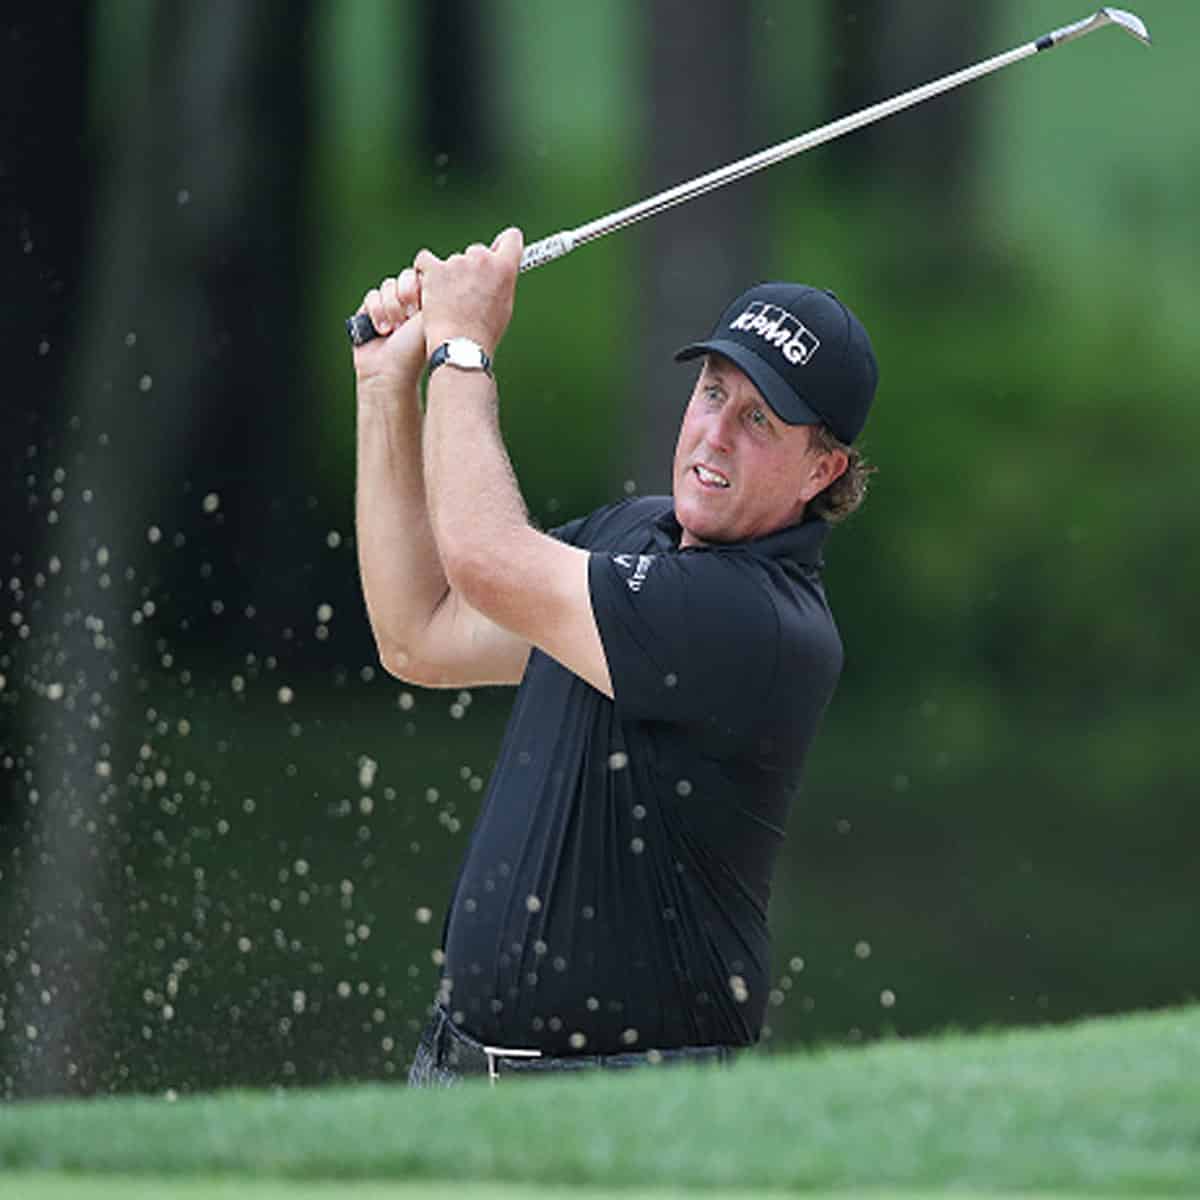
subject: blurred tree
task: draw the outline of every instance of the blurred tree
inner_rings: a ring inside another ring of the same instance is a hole
[[[491,123],[493,89],[491,75],[495,55],[486,54],[489,8],[482,0],[425,0],[421,7],[424,48],[422,59],[427,76],[422,90],[425,140],[435,164],[478,169],[489,166],[494,149],[494,130]]]
[[[107,168],[86,306],[79,308],[70,385],[71,422],[42,470],[66,481],[41,559],[56,560],[24,663],[26,694],[42,697],[27,795],[34,828],[18,883],[30,934],[22,946],[39,984],[15,998],[15,1026],[35,1028],[21,1089],[31,1094],[100,1089],[113,1080],[106,953],[123,938],[123,805],[168,786],[152,748],[158,714],[144,708],[149,644],[136,627],[171,613],[183,627],[211,605],[166,547],[187,541],[185,529],[164,532],[155,569],[156,521],[166,520],[180,495],[194,490],[194,521],[228,522],[200,576],[242,574],[262,588],[276,563],[263,513],[290,442],[289,408],[303,393],[294,351],[301,205],[296,204],[304,174],[309,3],[256,4],[216,0],[209,4],[164,3],[153,7],[145,27],[135,9],[109,9],[102,16],[110,110],[100,115]]]
[[[0,942],[8,956],[28,943],[30,913],[15,901],[15,880],[32,811],[27,745],[33,734],[23,710],[18,675],[29,648],[25,639],[43,604],[35,585],[35,553],[46,530],[46,502],[55,485],[48,460],[58,452],[68,357],[62,352],[75,318],[81,259],[87,242],[90,168],[85,142],[91,4],[71,2],[47,8],[30,7],[6,14],[0,29],[0,274],[4,289],[0,306],[0,357],[5,371],[0,427],[0,576],[7,601],[0,622]],[[11,960],[0,968],[0,1010],[12,1011],[17,987],[33,987],[35,979],[6,970]]]
[[[669,490],[672,449],[693,372],[674,363],[671,355],[683,344],[709,332],[722,306],[756,279],[759,252],[755,180],[748,180],[690,202],[639,228],[638,276],[631,290],[636,314],[629,324],[629,343],[639,348],[631,360],[628,450],[619,454],[619,469],[644,493]],[[642,194],[650,195],[753,151],[748,128],[754,88],[750,57],[750,18],[748,8],[715,0],[660,0],[642,9],[646,47],[640,113],[642,120]]]
[[[31,7],[6,15],[0,35],[0,240],[4,289],[0,312],[0,359],[5,365],[5,403],[0,406],[0,475],[5,489],[0,511],[0,568],[23,574],[36,539],[36,526],[28,519],[31,491],[25,477],[38,470],[37,450],[56,423],[67,356],[60,351],[70,327],[88,226],[90,158],[84,151],[91,4],[76,0],[44,9]]]
[[[913,229],[930,231],[930,242],[943,247],[947,258],[973,243],[977,234],[974,187],[980,156],[986,90],[976,84],[859,131],[829,146],[830,160],[852,186],[889,199],[896,213],[916,214]],[[853,5],[829,4],[825,11],[832,33],[831,117],[845,115],[959,69],[986,57],[995,23],[994,0],[984,0],[966,7],[953,0],[928,0],[919,4],[897,4],[889,0],[858,0]]]

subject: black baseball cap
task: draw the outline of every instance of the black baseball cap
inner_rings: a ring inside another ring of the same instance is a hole
[[[867,331],[850,310],[833,292],[794,283],[768,282],[754,286],[732,302],[722,314],[708,340],[689,344],[675,354],[677,362],[712,352],[727,357],[749,377],[778,416],[789,425],[825,423],[842,443],[852,443],[864,427],[878,381],[878,367]]]

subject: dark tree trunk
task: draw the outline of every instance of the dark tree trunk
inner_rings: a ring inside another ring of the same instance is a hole
[[[63,349],[73,316],[88,225],[90,161],[85,151],[86,97],[89,72],[88,45],[92,6],[78,1],[46,7],[26,6],[0,23],[0,315],[0,358],[4,371],[0,423],[0,573],[23,570],[36,543],[36,528],[28,516],[30,488],[26,477],[39,471],[38,453],[58,422],[67,357]]]
[[[31,786],[35,732],[22,679],[35,652],[27,637],[39,620],[41,599],[34,581],[37,553],[46,534],[45,502],[56,484],[52,474],[61,448],[63,389],[69,359],[64,350],[75,316],[88,223],[90,160],[85,151],[91,5],[78,2],[45,7],[27,6],[0,23],[0,309],[0,359],[4,373],[0,393],[0,758],[0,1009],[0,1086],[18,1063],[38,1053],[37,1029],[11,1019],[17,1011],[27,1011],[38,1024],[43,990],[28,953],[33,917],[26,888],[32,857],[26,840],[37,822],[37,791]]]
[[[485,169],[491,165],[495,138],[491,122],[490,85],[491,56],[486,53],[491,7],[482,0],[427,0],[422,7],[425,79],[423,120],[424,138],[436,169],[451,165],[469,170]]]
[[[740,290],[758,280],[758,247],[754,222],[756,181],[746,179],[652,219],[632,233],[638,245],[637,274],[633,291],[636,314],[629,327],[635,375],[630,382],[628,452],[620,456],[621,483],[630,478],[640,493],[668,490],[674,441],[695,370],[673,363],[672,353],[686,342],[707,334],[722,308]],[[747,131],[751,109],[750,18],[745,6],[714,0],[661,0],[644,8],[645,70],[642,104],[644,159],[641,194],[649,195],[756,150]]]
[[[9,1029],[30,1031],[13,1086],[22,1093],[90,1092],[123,1084],[118,1047],[136,1037],[146,1015],[117,1008],[111,974],[127,936],[123,888],[130,804],[154,804],[174,785],[154,746],[162,716],[148,707],[147,674],[198,602],[171,596],[172,581],[182,582],[178,541],[223,519],[226,536],[214,545],[214,572],[270,571],[268,547],[240,563],[232,549],[260,529],[274,461],[286,453],[299,399],[296,340],[299,224],[306,109],[308,4],[247,5],[235,0],[155,5],[147,60],[124,63],[123,110],[109,115],[107,165],[84,304],[75,307],[67,424],[40,469],[43,502],[35,515],[50,535],[25,579],[40,595],[15,680],[36,715],[26,789],[33,820],[21,873],[21,896],[29,921],[17,973],[29,980],[8,1019]],[[63,473],[62,496],[46,495],[56,471]]]
[[[986,102],[986,82],[961,88],[842,138],[828,147],[829,162],[855,186],[892,197],[896,210],[917,215],[913,228],[930,230],[948,250],[970,242],[975,231],[975,170],[978,160],[980,119]],[[919,4],[897,4],[892,0],[857,0],[853,5],[831,4],[827,9],[832,34],[831,117],[848,114],[979,61],[998,48],[992,44],[994,4],[989,0],[965,6],[955,0],[927,0]]]

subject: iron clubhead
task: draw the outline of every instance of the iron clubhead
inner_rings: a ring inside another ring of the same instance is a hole
[[[1141,19],[1129,11],[1105,6],[1089,17],[1055,30],[1039,42],[1039,48],[1060,45],[1093,32],[1108,25],[1116,25],[1145,44],[1150,44],[1151,39],[1147,27]]]
[[[1109,22],[1117,25],[1145,44],[1151,44],[1151,38],[1146,25],[1137,15],[1126,10],[1110,7],[1104,7],[1099,12],[1105,16]]]

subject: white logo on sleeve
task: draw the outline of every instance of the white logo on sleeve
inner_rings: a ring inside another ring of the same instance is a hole
[[[619,566],[628,571],[632,570],[633,574],[624,580],[631,591],[636,592],[640,590],[654,561],[654,556],[646,555],[638,555],[621,554],[613,556],[613,561]]]
[[[782,308],[762,301],[753,301],[728,325],[731,330],[743,331],[758,335],[781,352],[784,358],[793,365],[807,364],[820,346],[820,340],[794,316]]]

